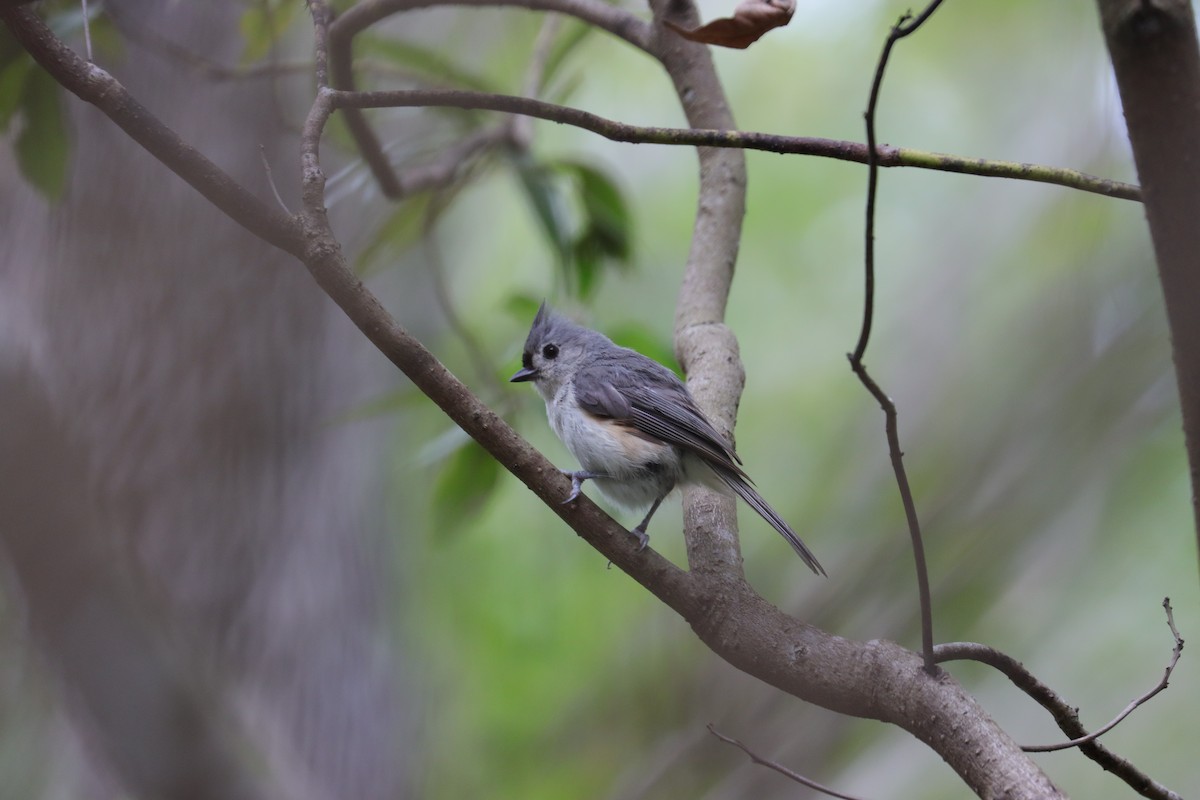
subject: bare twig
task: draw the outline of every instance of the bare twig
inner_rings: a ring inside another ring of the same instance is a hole
[[[440,6],[501,7],[510,6],[537,11],[554,12],[577,18],[609,33],[641,50],[650,51],[653,29],[650,24],[624,8],[599,0],[439,0],[435,3]],[[359,3],[346,10],[336,21],[331,32],[335,40],[335,47],[348,42],[358,33],[385,18],[398,13],[434,5],[434,0],[373,0]]]
[[[934,674],[932,602],[925,554],[919,520],[903,460],[898,431],[898,414],[896,405],[869,374],[863,362],[873,324],[875,284],[874,231],[878,176],[878,155],[876,145],[875,115],[885,69],[892,49],[898,40],[914,32],[932,15],[943,0],[933,0],[917,18],[911,20],[907,13],[893,27],[886,41],[875,71],[865,117],[867,145],[868,187],[866,203],[865,244],[865,294],[862,323],[858,340],[853,352],[848,356],[853,371],[864,386],[879,404],[885,415],[885,432],[890,458],[905,514],[912,545],[919,596],[923,655],[926,671]]]
[[[1151,689],[1131,702],[1111,721],[1092,733],[1058,744],[1025,746],[1021,748],[1027,752],[1049,752],[1072,748],[1091,742],[1114,728],[1138,707],[1168,687],[1169,680],[1181,656],[1184,643],[1174,623],[1173,612],[1168,598],[1164,598],[1163,605],[1167,618],[1167,622],[1175,643],[1170,660],[1160,681]]]
[[[577,17],[606,30],[643,49],[647,49],[650,41],[650,26],[630,13],[599,0],[509,0],[451,0],[440,5],[494,6],[515,5],[536,10],[555,12]],[[329,42],[333,87],[344,90],[355,90],[356,82],[352,62],[353,39],[359,32],[390,15],[431,5],[433,0],[378,0],[374,2],[361,3],[350,8],[331,25]],[[402,188],[377,136],[360,111],[349,106],[345,116],[347,127],[372,173],[381,193],[388,198],[402,197]]]
[[[275,183],[272,170],[266,153],[265,146],[260,143],[259,150],[261,159],[268,182],[272,192],[282,211],[290,216],[292,212],[288,208],[281,196]]]
[[[1046,747],[1023,748],[1027,753],[1076,747],[1103,768],[1122,780],[1141,795],[1156,800],[1182,800],[1181,795],[1156,782],[1126,759],[1113,753],[1095,739],[1119,723],[1135,708],[1166,688],[1170,676],[1182,652],[1183,642],[1175,626],[1169,600],[1164,598],[1163,605],[1167,615],[1167,622],[1175,642],[1171,657],[1162,679],[1154,688],[1131,703],[1112,721],[1090,735],[1080,721],[1077,710],[1059,695],[1039,680],[1017,660],[993,648],[975,643],[959,642],[938,645],[934,650],[937,663],[955,660],[972,660],[989,665],[1005,675],[1015,686],[1048,711],[1063,732],[1074,738],[1070,742]]]
[[[715,729],[714,724],[710,723],[705,726],[712,735],[723,742],[737,747],[749,757],[753,763],[767,767],[787,777],[797,783],[827,795],[844,800],[862,800],[859,796],[842,793],[810,779],[778,763],[759,756],[746,745],[740,741],[725,735]]]
[[[322,206],[324,179],[319,160],[319,139],[333,109],[331,89],[319,89],[305,123],[301,143],[303,209],[296,219],[282,216],[257,200],[127,96],[120,84],[76,58],[73,63],[59,51],[66,49],[31,12],[0,2],[0,19],[14,31],[19,42],[63,84],[100,109],[222,211],[250,231],[301,260],[317,282],[372,343],[430,399],[596,549],[685,619],[704,643],[733,666],[798,697],[847,714],[883,720],[898,725],[936,750],[978,795],[1048,798],[1060,796],[1043,772],[979,708],[961,686],[947,677],[929,680],[917,655],[888,641],[856,642],[828,634],[785,614],[754,591],[737,572],[685,572],[651,550],[638,551],[627,532],[586,499],[565,506],[558,502],[569,487],[563,475],[484,404],[388,313],[349,268]],[[952,725],[957,735],[945,736]]]
[[[90,15],[89,11],[88,0],[82,0],[82,21],[85,43],[85,49],[87,61],[91,62],[94,60],[90,27]]]
[[[639,126],[614,121],[588,112],[535,99],[462,90],[438,89],[409,89],[389,91],[357,92],[339,91],[334,94],[334,102],[339,108],[438,107],[490,110],[530,116],[582,128],[614,141],[630,143],[719,147],[813,156],[867,164],[869,148],[861,143],[817,137],[794,137],[747,131]],[[1086,174],[1075,170],[1025,163],[958,156],[878,144],[875,150],[877,167],[911,167],[986,177],[995,177],[1052,184],[1115,198],[1141,201],[1141,193],[1137,186]]]

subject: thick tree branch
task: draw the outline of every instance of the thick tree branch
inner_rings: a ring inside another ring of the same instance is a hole
[[[1103,28],[1119,89],[1139,179],[1144,189],[1144,202],[1165,301],[1191,475],[1193,506],[1197,536],[1200,541],[1200,315],[1196,311],[1200,296],[1200,225],[1196,225],[1196,211],[1200,206],[1200,160],[1195,157],[1196,142],[1200,140],[1200,52],[1192,6],[1188,0],[1099,0]]]
[[[723,321],[740,244],[747,178],[744,154],[733,149],[697,148],[699,179],[697,206],[689,251],[676,303],[674,343],[676,357],[688,378],[689,389],[707,415],[731,440],[745,377],[735,336]],[[695,28],[699,17],[691,0],[651,0],[656,23],[650,49],[671,78],[686,117],[691,127],[732,129],[736,126],[707,48],[682,38],[660,25],[665,17]],[[743,572],[734,499],[705,489],[690,489],[683,494],[684,526],[690,567],[716,576],[741,578]]]
[[[928,676],[918,655],[885,641],[855,642],[831,635],[796,620],[763,600],[741,577],[739,563],[686,573],[651,551],[638,552],[626,531],[588,501],[561,505],[569,486],[562,474],[471,393],[391,316],[350,270],[325,215],[319,144],[324,125],[333,111],[333,90],[320,89],[304,129],[302,148],[303,209],[298,222],[271,212],[265,238],[301,258],[319,284],[378,348],[459,425],[599,551],[684,618],[713,651],[739,669],[800,698],[840,712],[896,724],[936,750],[979,796],[1042,799],[1059,796],[1050,782],[959,685],[943,673]],[[728,420],[737,395],[709,392],[706,382],[728,368],[709,368],[709,350],[687,348],[689,336],[713,332],[713,340],[696,336],[695,342],[727,348],[733,339],[720,323],[736,246],[727,226],[740,222],[743,175],[715,149],[702,154],[702,186],[713,185],[721,190],[702,194],[700,216],[716,227],[713,256],[703,252],[709,241],[699,236],[681,296],[679,334],[693,370],[693,389]],[[202,168],[189,178],[200,192],[252,231],[263,204],[221,202],[231,180],[173,135],[151,140],[165,164],[199,162]],[[680,85],[697,77],[695,53],[665,53],[663,57]],[[688,110],[695,119],[723,113],[719,105],[705,110],[706,98],[697,98]],[[46,48],[44,39],[24,39],[32,50]],[[143,110],[149,130],[166,129]],[[691,514],[691,537],[705,514]],[[116,119],[122,107],[99,106]],[[233,183],[233,198],[246,194]],[[142,131],[130,134],[146,145]]]

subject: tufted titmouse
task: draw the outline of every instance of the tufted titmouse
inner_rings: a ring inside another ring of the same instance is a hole
[[[826,574],[810,550],[753,487],[734,449],[703,415],[683,383],[667,368],[633,350],[617,346],[604,335],[578,325],[550,311],[543,302],[524,345],[522,368],[513,375],[510,382],[532,381],[546,404],[550,426],[582,465],[582,470],[564,473],[574,482],[566,503],[578,497],[583,482],[591,478],[602,493],[613,502],[627,508],[650,508],[642,522],[631,532],[645,548],[648,523],[665,497],[679,484],[698,483],[718,490],[723,482],[775,528],[815,573]]]

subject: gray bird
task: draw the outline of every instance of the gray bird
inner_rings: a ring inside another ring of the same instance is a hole
[[[719,490],[722,484],[732,490],[777,530],[815,574],[826,574],[810,550],[753,486],[733,448],[703,415],[685,386],[671,370],[633,350],[617,346],[610,339],[550,311],[543,302],[535,318],[523,349],[522,368],[513,375],[510,382],[531,381],[545,402],[551,428],[581,464],[582,470],[563,473],[572,478],[572,490],[565,503],[576,499],[585,480],[593,480],[602,494],[616,504],[631,509],[650,507],[644,519],[631,532],[644,548],[648,542],[647,525],[664,498],[680,484],[700,484]]]

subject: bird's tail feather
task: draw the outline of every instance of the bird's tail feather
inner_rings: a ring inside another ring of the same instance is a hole
[[[720,479],[783,536],[809,568],[815,573],[823,576],[827,574],[812,552],[782,518],[758,493],[742,476],[722,465],[709,463],[709,465]]]

